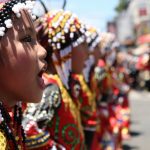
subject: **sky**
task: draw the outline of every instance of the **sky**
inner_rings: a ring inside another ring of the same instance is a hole
[[[79,19],[83,20],[84,22],[97,28],[101,31],[105,31],[105,29],[107,21],[111,21],[116,14],[114,10],[114,9],[117,4],[119,0],[67,0],[66,10],[69,10],[73,12],[78,15]],[[50,6],[51,9],[60,8],[61,8],[62,4],[63,4],[63,0],[44,0],[42,1],[46,2],[47,6]]]
[[[71,10],[79,16],[79,18],[83,19],[85,22],[98,28],[99,28],[100,31],[104,31],[106,26],[106,22],[113,19],[114,16],[116,15],[114,9],[118,2],[118,0],[68,0],[66,8],[67,9]]]

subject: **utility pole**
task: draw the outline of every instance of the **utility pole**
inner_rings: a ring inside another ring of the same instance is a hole
[[[49,12],[48,11],[45,5],[42,0],[39,0],[42,5],[44,9],[45,13]]]
[[[64,0],[62,8],[64,11],[67,3],[67,0]]]

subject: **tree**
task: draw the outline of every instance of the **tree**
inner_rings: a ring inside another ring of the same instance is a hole
[[[119,2],[115,9],[117,13],[121,13],[122,11],[127,9],[128,5],[128,3],[131,1],[129,0],[119,0]]]

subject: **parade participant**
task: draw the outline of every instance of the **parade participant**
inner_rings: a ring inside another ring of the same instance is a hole
[[[96,135],[97,137],[97,130],[100,130],[100,125],[97,114],[97,107],[96,109],[97,98],[99,94],[99,90],[97,84],[97,82],[95,76],[94,70],[99,58],[100,58],[100,51],[99,44],[101,40],[100,37],[99,33],[97,32],[95,28],[88,26],[86,26],[86,30],[85,34],[86,38],[86,41],[88,45],[89,57],[87,61],[86,62],[86,66],[83,71],[84,78],[89,89],[89,93],[93,93],[92,94],[91,108],[94,108],[93,115],[91,119],[90,117],[88,121],[90,126],[85,128],[85,135],[87,139],[87,142],[91,150],[92,149],[96,149],[94,148],[100,149],[99,140],[98,142]],[[91,122],[91,126],[90,124]]]
[[[73,74],[72,76],[72,80],[76,83],[74,83],[74,87],[78,87],[79,87],[78,94],[78,100],[80,108],[81,119],[84,130],[85,138],[88,149],[90,149],[92,140],[93,138],[93,133],[95,132],[97,124],[96,109],[95,101],[94,96],[91,91],[82,74]],[[75,93],[76,88],[75,88],[74,92],[74,96],[76,92]]]
[[[40,25],[38,25],[38,35],[40,43],[46,48],[48,53],[47,57],[48,67],[47,73],[43,75],[48,84],[53,84],[61,91],[57,95],[56,99],[54,95],[55,100],[54,100],[52,105],[55,105],[59,96],[59,106],[55,107],[46,107],[46,114],[51,114],[46,116],[47,123],[45,124],[44,131],[48,131],[50,134],[52,139],[61,144],[67,149],[85,149],[83,130],[81,125],[80,114],[77,103],[73,100],[68,91],[70,91],[69,84],[69,80],[70,72],[73,65],[77,73],[80,70],[76,70],[76,64],[71,64],[71,55],[78,53],[83,54],[84,50],[82,49],[83,45],[82,46],[83,39],[81,30],[81,26],[76,16],[69,12],[59,10],[61,11],[54,11],[47,13],[44,17],[40,19]],[[84,65],[84,59],[86,59],[85,55],[84,58],[80,65],[81,65],[81,70]],[[51,99],[46,96],[45,100],[48,99],[51,101]],[[49,90],[46,94],[51,95]],[[53,70],[51,75],[49,70]],[[75,58],[73,56],[73,61]],[[28,133],[29,130],[25,132]],[[73,49],[72,51],[72,47],[74,47]],[[81,47],[79,45],[80,43]],[[78,49],[75,48],[78,47]],[[45,110],[45,108],[42,109]],[[52,60],[51,58],[52,55]],[[53,91],[54,93],[54,88]]]
[[[97,100],[98,90],[97,92],[97,87],[95,78],[95,74],[94,70],[97,64],[99,59],[101,56],[99,44],[101,42],[101,38],[99,33],[97,32],[95,28],[91,27],[88,27],[87,25],[87,32],[85,33],[86,37],[86,40],[88,45],[89,55],[89,59],[87,63],[87,68],[85,68],[85,72],[84,75],[86,79],[86,80],[89,84],[90,88],[94,94],[94,95]]]
[[[107,70],[107,79],[106,77],[103,83],[103,86],[106,91],[108,91],[107,88],[109,89],[109,93],[104,93],[104,94],[102,98],[102,101],[104,97],[107,101],[108,99],[107,103],[104,104],[105,106],[105,110],[104,108],[103,103],[101,100],[100,107],[101,105],[100,110],[101,118],[105,118],[107,121],[108,128],[102,128],[104,129],[108,132],[110,137],[114,144],[114,148],[120,148],[122,144],[122,133],[125,133],[126,129],[127,131],[127,126],[125,129],[125,124],[128,124],[129,116],[129,107],[128,102],[127,95],[126,95],[128,92],[122,92],[129,88],[125,88],[127,87],[124,83],[124,81],[119,80],[119,76],[121,72],[118,69],[119,66],[117,66],[117,58],[118,42],[114,41],[112,41],[110,47],[107,46],[107,49],[111,48],[109,49],[112,51],[107,51],[107,55],[105,56],[106,58],[108,72]],[[106,111],[107,109],[107,118],[102,115],[104,111]],[[102,134],[106,135],[103,133],[102,133]],[[107,146],[110,144],[106,145]]]
[[[91,91],[88,85],[89,78],[88,74],[90,69],[88,69],[92,66],[93,62],[90,58],[90,63],[87,59],[85,62],[84,70],[81,70],[80,68],[79,62],[75,61],[75,58],[73,62],[74,63],[76,64],[76,68],[80,69],[80,72],[75,71],[74,67],[73,65],[71,76],[72,74],[71,79],[80,84],[80,90],[79,97],[80,105],[80,109],[82,124],[85,130],[95,130],[96,125],[97,123],[95,119],[96,112],[95,97],[93,93]],[[88,47],[86,47],[86,54],[84,54],[89,56],[89,54],[91,55],[90,51],[89,53],[89,44],[90,43],[91,48],[93,48],[92,41],[97,38],[97,35],[91,34],[88,30],[86,26],[87,25],[84,25],[85,31],[84,33],[86,41]],[[87,38],[89,41],[90,42],[89,43],[87,41]],[[81,58],[83,62],[83,60],[85,59]],[[91,38],[90,41],[88,38]],[[93,61],[93,56],[92,59]],[[84,73],[84,77],[83,75]],[[95,36],[92,36],[93,35]]]
[[[53,28],[54,23],[58,25],[57,23],[62,19],[63,24],[60,24],[62,30],[58,31],[56,30],[59,29],[59,25],[57,28],[55,25],[55,29],[49,32],[49,40],[51,38],[50,37],[57,38],[57,40],[55,41],[49,41],[52,46],[52,48],[54,52],[52,56],[57,72],[65,87],[69,92],[68,97],[68,101],[70,98],[70,101],[71,105],[75,108],[70,108],[71,112],[74,113],[73,116],[75,120],[75,122],[74,123],[77,129],[75,129],[71,128],[77,133],[78,132],[74,130],[79,130],[78,133],[75,143],[73,143],[77,145],[70,145],[72,149],[75,147],[75,149],[84,149],[84,139],[83,130],[81,124],[79,106],[76,97],[69,97],[73,95],[72,94],[70,86],[70,76],[72,71],[76,72],[77,73],[81,72],[82,69],[84,65],[84,60],[86,59],[86,55],[84,55],[86,48],[84,44],[83,45],[84,39],[83,34],[84,30],[78,19],[75,15],[71,13],[66,11],[62,12],[62,15],[59,19],[58,15],[59,15],[61,11],[58,11],[55,17],[58,17],[58,20],[53,19],[54,22],[50,21],[48,20],[50,19],[52,14],[49,14],[48,18],[47,18],[49,29]],[[83,60],[77,62],[80,62],[80,67],[81,68],[77,67],[76,60],[80,53],[81,57]],[[62,72],[61,73],[59,69],[58,62],[60,59],[60,63]],[[61,32],[61,37],[56,36]],[[62,123],[62,128],[64,125],[67,126],[65,124]],[[61,118],[65,118],[68,116],[64,117],[60,116]],[[55,35],[52,35],[53,32],[55,32]],[[57,48],[57,52],[56,53],[55,48]],[[70,123],[68,123],[68,128],[70,125]],[[66,131],[66,136],[68,136]],[[62,42],[61,38],[63,38]],[[61,121],[63,122],[65,123],[65,121]],[[70,132],[69,129],[68,132]],[[60,125],[61,127],[61,122]],[[61,130],[60,128],[59,131]]]
[[[1,99],[0,106],[0,149],[3,150],[9,149],[14,150],[22,150],[26,149],[25,146],[25,137],[21,123],[22,117],[21,104],[20,100],[23,102],[38,102],[41,100],[43,88],[44,88],[44,83],[41,74],[44,70],[45,65],[44,60],[46,55],[46,51],[39,44],[36,38],[36,34],[31,17],[33,15],[28,13],[29,11],[30,13],[33,6],[33,2],[29,1],[21,0],[6,0],[0,3],[0,61],[1,65],[0,66],[1,73],[0,74],[0,95]]]
[[[128,95],[130,88],[128,85],[130,84],[129,80],[130,71],[131,71],[129,67],[131,65],[136,67],[134,68],[141,70],[145,68],[146,68],[148,61],[148,56],[147,54],[143,54],[140,56],[134,56],[125,52],[118,52],[117,56],[116,67],[115,65],[116,69],[117,79],[119,81],[118,84],[119,88],[120,86],[120,91],[118,97],[118,107],[117,107],[119,111],[118,111],[120,115],[118,115],[119,119],[120,120],[122,121],[121,126],[121,135],[122,139],[127,139],[131,136],[129,134],[130,126],[130,109],[129,104]]]
[[[125,88],[127,87],[127,91],[129,90],[128,86],[124,84],[123,80],[119,80],[121,73],[117,64],[117,58],[119,47],[119,43],[115,41],[114,41],[112,45],[113,52],[114,50],[115,52],[115,63],[114,61],[112,68],[113,66],[112,75],[111,73],[113,82],[112,88],[113,94],[113,98],[110,103],[109,105],[110,109],[110,113],[113,114],[110,118],[110,123],[112,130],[112,134],[114,135],[115,143],[115,147],[117,148],[121,148],[123,139],[122,138],[123,129],[125,131],[123,128],[125,120],[124,118],[127,118],[127,114],[128,112],[126,111],[127,113],[123,113],[125,109],[123,109],[123,104],[126,103],[127,99],[125,97],[126,93],[123,94],[123,90],[126,90]],[[122,96],[124,97],[121,97]]]
[[[130,108],[129,104],[128,95],[130,88],[128,85],[129,83],[129,68],[127,66],[127,59],[125,59],[126,55],[127,54],[123,52],[119,52],[117,53],[116,62],[116,66],[115,64],[116,72],[116,79],[118,82],[119,93],[118,96],[118,102],[117,100],[118,105],[116,111],[118,108],[118,120],[120,120],[121,124],[121,130],[120,132],[122,139],[127,139],[131,136],[129,135],[130,121]]]
[[[101,129],[99,133],[99,139],[102,145],[102,148],[105,149],[109,148],[114,149],[115,147],[115,143],[113,135],[113,128],[111,127],[110,120],[114,115],[114,113],[111,108],[113,108],[110,106],[110,102],[113,96],[113,83],[111,67],[115,59],[116,58],[110,57],[113,51],[112,51],[111,47],[113,42],[114,36],[113,36],[110,34],[104,34],[106,35],[102,35],[102,42],[100,43],[101,51],[102,56],[98,63],[98,64],[95,70],[97,70],[97,74],[100,74],[100,76],[101,77],[97,78],[99,82],[98,83],[101,95],[100,94],[100,98],[98,102],[98,110],[99,117],[101,121]]]

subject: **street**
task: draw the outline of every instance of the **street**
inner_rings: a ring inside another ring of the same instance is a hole
[[[149,93],[145,91],[131,91],[129,95],[130,102],[131,108],[131,139],[128,140],[124,142],[123,149],[124,150],[150,150],[150,93]]]

